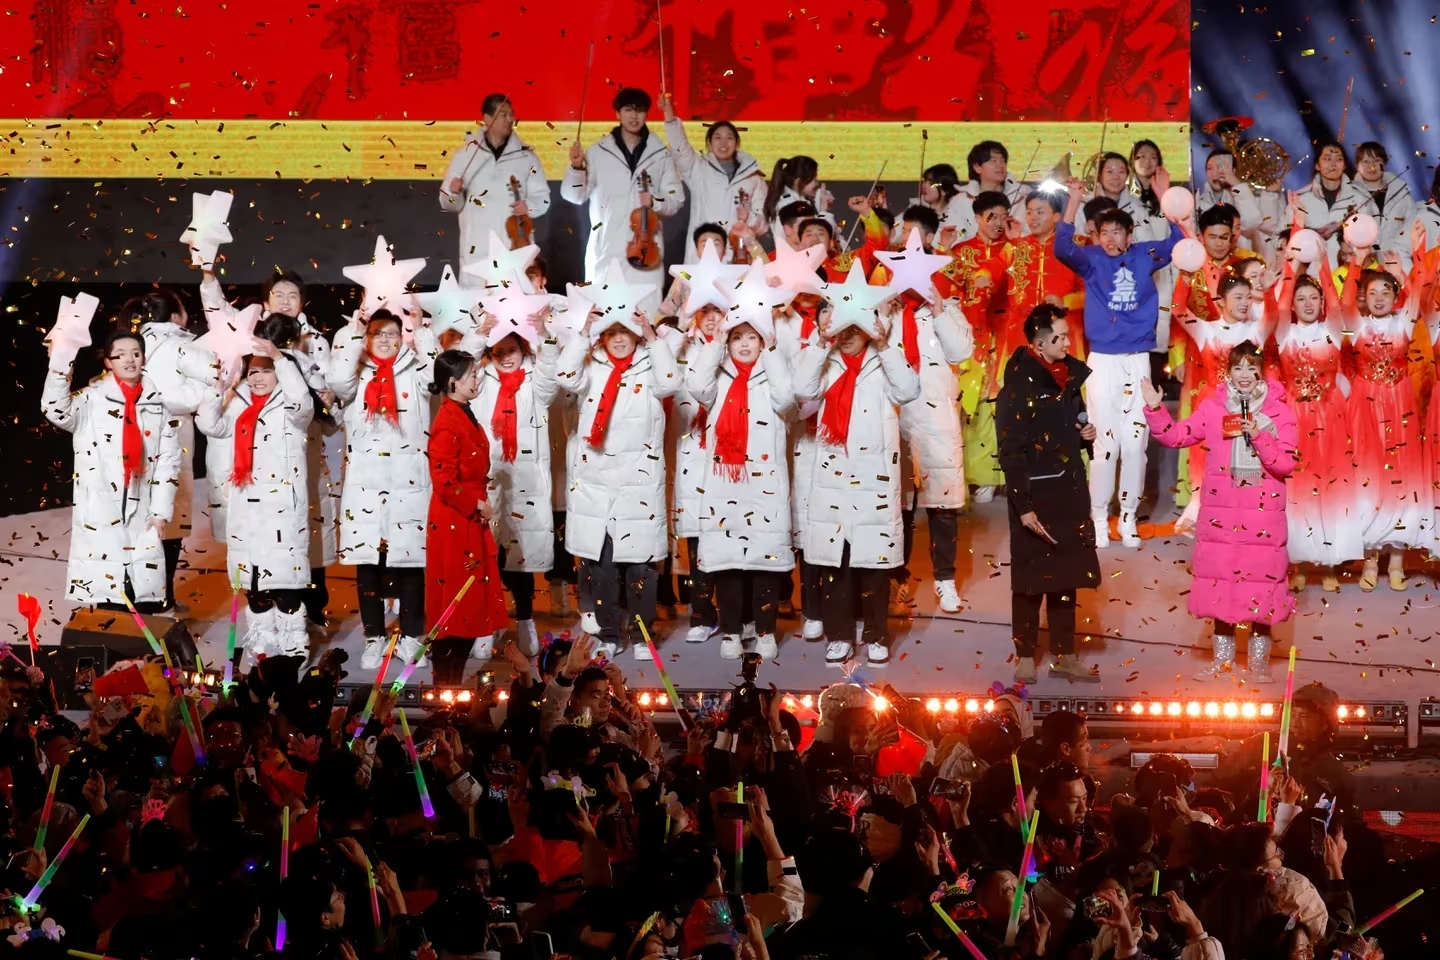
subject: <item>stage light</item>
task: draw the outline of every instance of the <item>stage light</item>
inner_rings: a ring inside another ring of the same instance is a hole
[[[1337,712],[1338,717],[1342,720],[1347,719],[1349,715],[1349,708],[1343,704],[1338,707]]]
[[[503,689],[498,692],[498,698],[499,702],[505,702],[509,700],[510,696],[508,690],[503,690]]]
[[[929,698],[926,703],[926,711],[933,714],[941,712],[941,701],[937,698]]]
[[[1274,704],[1266,703],[1260,706],[1260,716],[1268,718],[1274,716]]]
[[[876,695],[873,700],[873,709],[877,712],[884,712],[890,706],[889,702],[885,697]]]
[[[1209,718],[1217,718],[1220,714],[1220,708],[1218,703],[1212,702],[1206,702],[1204,709],[1205,716]]]
[[[1171,702],[1166,709],[1167,715],[1174,717],[1179,717],[1182,713],[1182,705],[1177,702]]]
[[[812,696],[807,694],[802,697],[800,702],[802,706],[808,709],[813,707],[814,700]]]
[[[1360,706],[1355,709],[1355,717],[1364,719],[1367,715],[1367,711],[1364,706]]]
[[[1255,703],[1245,703],[1241,709],[1242,716],[1247,719],[1252,719],[1256,717],[1258,713]]]
[[[979,711],[979,704],[978,700],[972,699],[968,699],[965,703],[965,711],[968,713],[975,713]]]
[[[1159,716],[1164,712],[1164,708],[1162,704],[1158,702],[1152,702],[1149,706],[1149,713],[1153,716]]]
[[[1222,712],[1226,719],[1235,719],[1239,714],[1239,709],[1237,704],[1233,702],[1225,702]]]
[[[984,706],[985,712],[989,713],[993,712],[994,708],[994,700],[987,700]]]
[[[648,707],[651,705],[652,699],[650,692],[642,692],[639,696],[639,705],[642,707]]]
[[[1132,714],[1139,715],[1144,714],[1144,704],[1137,703],[1132,706],[1131,710]]]
[[[959,701],[953,697],[946,700],[944,704],[944,708],[947,713],[953,714],[959,712]]]
[[[1191,701],[1186,706],[1186,714],[1190,717],[1199,717],[1202,711],[1202,707],[1200,703]]]
[[[447,703],[453,703],[455,698],[454,691],[446,689],[440,692],[440,701]]]
[[[656,701],[657,705],[662,706],[668,705],[668,694],[664,693],[660,693],[656,695]]]

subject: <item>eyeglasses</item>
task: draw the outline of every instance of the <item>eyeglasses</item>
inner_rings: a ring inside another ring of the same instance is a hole
[[[372,339],[381,340],[400,340],[402,337],[402,333],[388,329],[370,334]]]

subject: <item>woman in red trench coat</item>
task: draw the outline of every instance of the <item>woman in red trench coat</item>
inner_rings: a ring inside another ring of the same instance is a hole
[[[498,564],[498,549],[489,525],[492,508],[486,497],[490,460],[488,439],[468,406],[478,391],[479,363],[468,353],[449,349],[436,358],[431,392],[445,397],[431,425],[428,452],[432,491],[428,515],[426,613],[427,621],[434,625],[471,575],[475,580],[433,645],[436,684],[460,683],[472,644],[483,647],[487,659],[493,649],[493,635],[508,625]]]

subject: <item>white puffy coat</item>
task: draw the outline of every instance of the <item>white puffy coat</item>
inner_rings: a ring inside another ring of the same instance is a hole
[[[494,510],[492,525],[498,546],[505,551],[505,570],[541,572],[551,570],[554,560],[554,532],[551,485],[550,405],[558,391],[555,373],[558,350],[553,344],[542,343],[536,356],[524,358],[525,377],[516,395],[516,426],[517,452],[514,462],[504,461],[502,445],[491,425],[501,386],[495,368],[488,364],[482,372],[477,396],[469,405],[489,440],[491,459],[489,498]]]
[[[794,391],[788,366],[780,350],[765,350],[755,364],[748,381],[749,427],[746,468],[739,482],[714,469],[712,443],[704,474],[693,478],[700,487],[698,566],[707,573],[721,570],[782,571],[793,569],[789,477],[785,459],[788,445],[786,417],[795,410]],[[710,411],[711,434],[738,372],[721,338],[694,352],[685,374],[687,391]]]
[[[580,398],[577,449],[571,464],[567,494],[566,547],[573,556],[598,561],[607,535],[613,540],[613,560],[620,564],[653,562],[667,555],[667,526],[664,398],[675,394],[681,379],[672,353],[662,340],[636,346],[635,357],[625,375],[600,450],[586,442],[612,365],[603,347],[591,347],[586,337],[576,336],[562,350],[557,371],[560,386]]]
[[[647,310],[658,305],[664,279],[663,260],[663,230],[655,236],[662,253],[661,266],[651,270],[636,270],[625,259],[626,248],[632,237],[630,222],[632,212],[638,207],[642,174],[648,173],[654,211],[664,218],[678,212],[684,201],[684,189],[664,142],[651,131],[646,138],[639,161],[633,173],[610,133],[586,150],[586,171],[567,167],[561,190],[563,199],[577,205],[588,202],[591,228],[586,250],[586,280],[592,282],[604,279],[611,261],[618,263],[627,283],[654,284],[656,289],[644,303]]]
[[[1117,205],[1119,209],[1130,215],[1135,226],[1131,242],[1162,240],[1169,236],[1169,222],[1162,216],[1152,216],[1139,196],[1127,189],[1121,192]],[[1083,234],[1087,228],[1087,222],[1082,208],[1076,215],[1075,224],[1077,234]],[[1087,201],[1095,197],[1086,196]]]
[[[134,602],[163,603],[166,591],[165,562],[159,536],[146,528],[150,516],[169,521],[175,506],[181,457],[176,421],[162,401],[158,383],[145,374],[135,414],[143,436],[145,471],[126,488],[123,481],[122,428],[124,400],[116,380],[110,374],[72,395],[67,373],[48,371],[42,395],[42,406],[47,420],[73,435],[74,467],[72,526],[67,568],[67,598],[78,603],[121,603],[124,579],[129,576]]]
[[[313,417],[314,403],[299,369],[283,357],[276,359],[277,387],[264,403],[255,426],[251,483],[241,488],[227,481],[227,580],[238,581],[244,589],[304,589],[310,584],[309,486],[307,480],[307,431]],[[213,390],[196,413],[196,426],[216,445],[228,448],[233,456],[237,420],[252,401],[250,389],[243,381],[227,399]]]
[[[768,189],[766,178],[757,161],[746,152],[737,150],[735,158],[737,165],[733,176],[708,152],[699,155],[689,143],[683,122],[678,119],[665,123],[665,134],[670,146],[671,157],[676,169],[689,191],[689,220],[687,228],[685,262],[695,262],[698,258],[693,239],[694,231],[704,223],[716,223],[728,229],[735,220],[740,191],[745,192],[750,213],[748,223],[757,232],[764,232],[765,222],[763,209]]]
[[[343,461],[342,407],[338,399],[329,406],[329,419],[315,414],[308,425],[306,448],[310,540],[308,552],[311,569],[325,567],[337,562],[341,491],[336,472],[331,469],[331,455]],[[330,346],[301,313],[302,348],[284,351],[298,366],[309,389],[317,394],[328,389]]]
[[[847,445],[840,447],[816,438],[815,463],[809,493],[808,515],[801,545],[807,563],[838,569],[846,543],[850,544],[850,567],[890,569],[902,565],[904,557],[901,486],[899,407],[918,398],[921,381],[898,348],[879,351],[868,345],[855,388]],[[843,364],[834,348],[803,350],[795,382],[796,400],[820,400],[822,423],[825,392],[843,373]]]
[[[810,489],[812,480],[816,446],[814,417],[819,408],[818,402],[803,400],[797,394],[795,407],[788,427],[791,486],[792,540],[797,547],[801,546],[807,521]],[[776,321],[776,347],[783,355],[792,374],[792,384],[799,369],[802,352],[820,349],[815,333],[807,341],[801,338],[802,318],[792,309]]]
[[[672,397],[667,424],[666,447],[671,473],[670,514],[672,535],[678,539],[697,537],[701,534],[699,519],[704,478],[710,470],[711,462],[710,426],[705,408],[690,392],[688,376],[682,376],[682,383]],[[705,343],[698,337],[687,337],[676,331],[667,335],[667,344],[671,346],[682,374],[698,359]]]
[[[400,420],[397,426],[384,417],[367,418],[363,398],[366,386],[374,379],[375,367],[366,355],[364,330],[348,324],[334,335],[328,379],[331,388],[345,405],[343,422],[346,438],[346,453],[341,502],[339,560],[344,565],[379,564],[381,542],[387,544],[387,567],[423,567],[431,485],[427,453],[433,359],[428,326],[415,329],[416,344],[403,346],[393,369]]]
[[[179,539],[189,536],[192,530],[191,506],[193,497],[194,473],[193,461],[195,441],[193,416],[206,395],[202,385],[181,373],[192,365],[214,363],[208,352],[194,347],[195,336],[186,329],[170,322],[145,323],[140,330],[145,342],[145,375],[153,381],[166,408],[174,418],[180,449],[180,470],[173,514],[166,526],[163,539]]]
[[[1403,263],[1406,269],[1410,267],[1412,254],[1409,230],[1417,211],[1417,205],[1407,181],[1393,173],[1385,173],[1382,179],[1382,187],[1385,192],[1383,210],[1375,199],[1375,195],[1365,183],[1357,179],[1352,181],[1353,186],[1368,199],[1359,212],[1368,214],[1375,218],[1379,227],[1379,236],[1377,244],[1381,252],[1395,251],[1401,254]]]
[[[512,132],[498,160],[485,141],[483,131],[467,135],[463,145],[453,156],[441,182],[439,203],[442,210],[459,215],[461,269],[488,256],[489,235],[492,231],[503,240],[507,237],[505,226],[514,202],[509,180],[513,177],[520,183],[520,199],[527,205],[529,217],[538,218],[548,212],[551,194],[541,160],[533,149]],[[464,187],[460,193],[449,193],[449,184],[464,174]]]
[[[1295,203],[1305,211],[1305,226],[1315,231],[1324,226],[1341,224],[1352,213],[1375,207],[1367,192],[1357,187],[1349,177],[1343,177],[1334,205],[1327,204],[1317,174],[1311,185],[1297,192]],[[1331,265],[1339,264],[1339,246],[1343,231],[1338,230],[1327,240],[1327,251]],[[1285,224],[1293,223],[1293,209],[1285,216]]]
[[[920,398],[899,408],[901,433],[909,449],[914,480],[918,483],[917,507],[960,510],[965,504],[967,491],[963,466],[963,442],[958,408],[959,386],[957,365],[971,358],[974,350],[974,333],[955,300],[947,300],[938,318],[926,304],[915,311],[920,355]],[[891,345],[903,349],[903,312],[898,307],[891,315]]]

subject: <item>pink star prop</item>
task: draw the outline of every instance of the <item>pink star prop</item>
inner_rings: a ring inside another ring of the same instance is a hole
[[[220,366],[222,383],[230,383],[237,370],[240,359],[253,351],[252,342],[255,328],[263,313],[263,305],[253,304],[241,310],[234,312],[229,319],[212,319],[208,332],[195,340],[195,347],[208,351],[215,356]]]
[[[547,295],[523,293],[518,284],[513,283],[507,289],[481,299],[481,306],[495,321],[486,336],[486,347],[492,347],[509,335],[514,334],[522,338],[533,348],[538,342],[541,330],[532,318],[551,303]]]
[[[754,261],[750,266],[731,298],[732,302],[722,329],[727,332],[737,326],[748,323],[760,334],[767,345],[774,343],[773,309],[777,307],[783,308],[794,298],[794,291],[779,287],[770,286],[767,282],[765,264],[761,261]]]
[[[476,322],[476,307],[481,291],[460,286],[450,265],[444,264],[438,290],[414,294],[416,301],[431,317],[431,325],[437,335],[448,330],[456,329],[466,332],[473,328]]]
[[[891,275],[889,285],[896,294],[912,291],[929,301],[933,302],[940,299],[932,275],[950,262],[951,257],[935,254],[929,254],[924,251],[919,230],[911,228],[905,248],[898,251],[876,251],[876,257],[888,267]]]
[[[780,287],[790,290],[795,294],[804,293],[821,294],[821,279],[815,271],[825,260],[825,248],[819,244],[800,251],[790,247],[783,235],[777,234],[775,238],[775,258],[766,265],[766,274],[770,283],[778,282]]]

